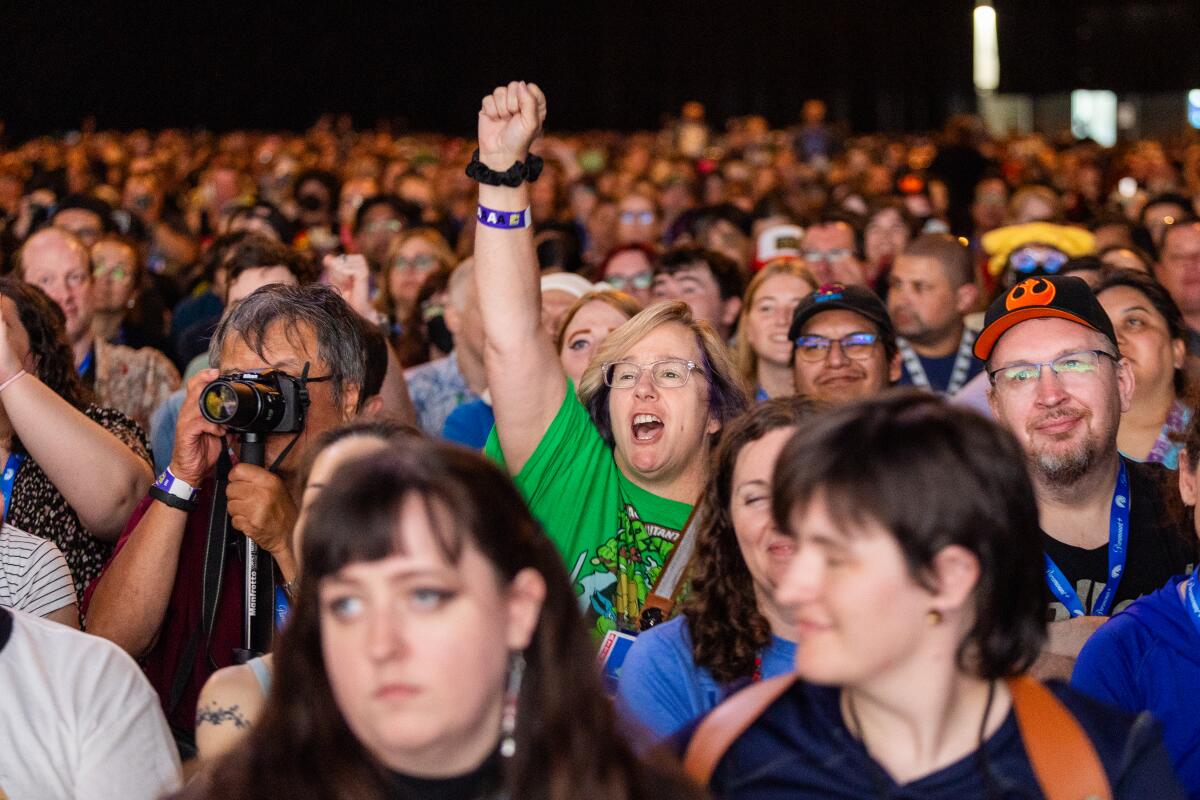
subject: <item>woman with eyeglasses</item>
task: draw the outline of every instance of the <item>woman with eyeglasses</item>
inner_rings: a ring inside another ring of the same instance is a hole
[[[601,279],[618,291],[624,292],[632,297],[644,308],[651,304],[651,288],[653,281],[653,264],[658,255],[653,248],[645,244],[626,244],[611,250],[603,259],[599,272]]]
[[[95,311],[92,328],[97,339],[113,344],[123,344],[134,348],[153,347],[163,352],[167,346],[165,319],[166,309],[161,299],[146,282],[147,278],[139,249],[132,241],[116,234],[103,234],[90,250],[91,265],[94,283]]]
[[[457,265],[458,261],[440,233],[430,227],[418,227],[405,230],[396,236],[389,248],[376,302],[377,310],[387,316],[393,345],[403,366],[408,367],[428,360],[428,346],[417,300],[427,279],[438,270],[450,271]]]
[[[792,360],[794,346],[788,335],[794,311],[802,299],[817,289],[817,284],[801,259],[787,258],[772,262],[759,271],[751,281],[745,292],[737,325],[735,352],[738,367],[748,385],[753,387],[756,401],[795,394]]]
[[[1171,469],[1177,468],[1181,443],[1177,438],[1187,429],[1193,410],[1189,396],[1188,378],[1185,368],[1187,330],[1180,311],[1164,287],[1146,273],[1133,270],[1116,270],[1100,278],[1093,291],[1113,323],[1121,353],[1131,364],[1135,380],[1131,407],[1122,414],[1117,439],[1120,452],[1133,460],[1160,463]]]
[[[524,163],[546,115],[545,97],[535,85],[515,81],[485,97],[478,117],[480,156],[480,221],[476,233],[476,278],[487,345],[487,373],[497,424],[485,451],[505,464],[567,564],[575,591],[597,638],[637,633],[647,604],[671,605],[673,591],[659,584],[678,544],[689,542],[685,529],[708,474],[708,454],[717,431],[746,407],[747,397],[728,351],[708,324],[696,322],[685,304],[677,302],[655,304],[613,331],[593,355],[576,393],[540,323],[537,265],[528,217],[529,187],[527,177],[516,187],[500,185],[493,175]]]

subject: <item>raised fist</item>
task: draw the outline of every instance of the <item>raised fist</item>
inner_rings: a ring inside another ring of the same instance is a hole
[[[545,96],[536,84],[515,81],[499,87],[483,98],[478,123],[478,137],[481,161],[491,169],[499,171],[508,169],[516,161],[525,159],[531,144],[539,135],[546,116],[546,103]]]

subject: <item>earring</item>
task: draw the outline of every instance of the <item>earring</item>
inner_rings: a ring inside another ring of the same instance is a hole
[[[514,755],[516,748],[515,734],[516,728],[518,705],[526,662],[522,653],[518,652],[513,654],[510,660],[509,670],[502,713],[501,730],[500,755],[505,758],[510,758]]]
[[[926,618],[928,623],[931,627],[935,627],[943,621],[943,614],[939,611],[935,609],[932,609],[927,612]]]

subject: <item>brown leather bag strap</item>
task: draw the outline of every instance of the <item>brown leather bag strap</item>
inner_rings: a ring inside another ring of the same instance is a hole
[[[1112,800],[1112,791],[1102,764],[1091,741],[1074,716],[1043,684],[1027,675],[1008,679],[1007,683],[1012,699],[1014,712],[1030,763],[1046,800]]]
[[[774,702],[792,686],[796,678],[792,673],[753,683],[731,696],[709,713],[697,727],[686,749],[683,762],[684,772],[698,785],[707,786],[718,763],[735,740]]]

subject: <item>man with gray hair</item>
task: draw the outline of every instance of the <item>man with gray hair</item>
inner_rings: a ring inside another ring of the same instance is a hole
[[[331,287],[272,284],[258,289],[224,316],[212,339],[209,368],[191,378],[176,430],[176,444],[171,462],[130,519],[104,572],[90,587],[85,602],[89,632],[110,639],[139,660],[157,691],[184,755],[191,747],[198,692],[214,669],[230,665],[243,637],[243,564],[229,542],[218,542],[217,552],[228,550],[218,581],[205,575],[210,536],[226,536],[220,507],[226,504],[231,524],[274,558],[279,586],[287,591],[297,576],[291,537],[299,504],[292,481],[307,441],[352,418],[361,410],[367,365],[363,326],[350,306]],[[264,433],[266,468],[242,462],[231,467],[224,497],[218,496],[216,474],[231,431],[201,415],[201,394],[218,376],[275,370],[304,384],[308,400],[300,433]]]
[[[486,377],[483,360],[484,340],[478,297],[473,278],[474,260],[470,258],[461,263],[449,277],[446,294],[445,322],[454,338],[454,350],[445,357],[409,369],[405,373],[409,394],[416,410],[419,427],[430,436],[441,436],[446,419],[456,407],[479,398],[486,388]]]

